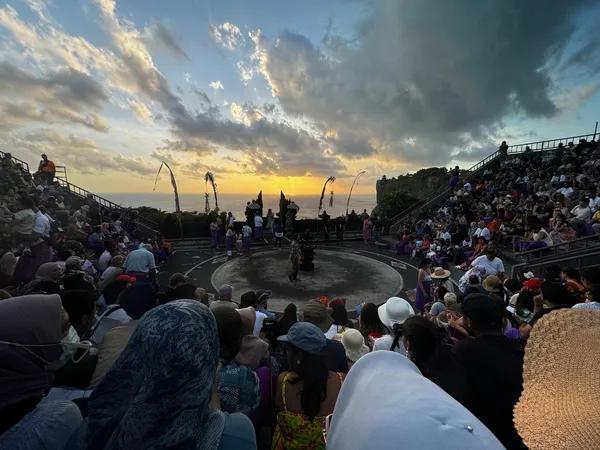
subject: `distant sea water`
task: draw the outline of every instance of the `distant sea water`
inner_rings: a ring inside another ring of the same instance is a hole
[[[100,196],[126,207],[134,207],[147,206],[170,212],[175,210],[173,193],[152,193],[99,193]],[[219,207],[221,211],[231,211],[238,220],[244,216],[246,202],[256,198],[256,194],[241,195],[237,194],[218,194]],[[316,218],[318,211],[319,195],[298,195],[289,197],[300,207],[298,218]],[[353,208],[358,215],[365,209],[370,213],[376,205],[376,194],[354,194],[350,200],[349,213]],[[205,206],[204,193],[192,194],[184,193],[179,195],[181,209],[185,211],[193,211],[204,212]],[[345,214],[347,198],[347,194],[334,197],[333,207],[329,207],[329,194],[323,198],[323,208],[330,216],[335,217]],[[275,213],[279,210],[279,195],[263,195],[264,214],[271,207]],[[214,199],[211,195],[210,206],[214,209]]]

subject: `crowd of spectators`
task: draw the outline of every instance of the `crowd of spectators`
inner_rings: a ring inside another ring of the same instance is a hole
[[[14,193],[3,197],[12,221],[32,212],[32,228],[4,228],[0,310],[0,448],[57,449],[186,448],[213,449],[365,449],[422,448],[501,449],[594,448],[600,446],[600,436],[594,431],[597,402],[587,392],[597,384],[597,339],[600,335],[600,268],[583,270],[550,266],[539,277],[530,272],[508,279],[492,244],[494,233],[479,231],[486,247],[475,254],[461,283],[453,284],[440,256],[421,251],[416,300],[397,297],[361,304],[352,312],[343,298],[307,299],[299,308],[291,302],[280,315],[269,310],[269,290],[248,291],[237,297],[233,286],[225,285],[213,296],[179,272],[171,275],[163,290],[156,284],[156,267],[169,251],[155,241],[143,241],[125,231],[119,220],[86,204],[76,206],[61,198],[64,208],[53,205],[61,191],[51,185],[38,187],[18,168],[3,163],[3,173],[20,180]],[[470,205],[491,201],[485,188],[474,188],[472,201],[457,200],[456,205],[443,207],[435,220],[445,221],[452,240],[453,211],[471,216]],[[40,205],[49,224],[48,234],[33,234]],[[510,196],[520,203],[524,190]],[[62,217],[73,227],[67,232]]]
[[[522,251],[537,250],[542,254],[545,247],[564,243],[574,239],[600,233],[600,147],[597,142],[582,140],[576,145],[572,142],[565,146],[561,143],[555,151],[535,152],[528,149],[521,154],[499,156],[481,171],[470,175],[459,182],[457,168],[451,180],[452,193],[438,210],[421,212],[418,217],[410,217],[400,227],[396,249],[398,254],[416,257],[431,257],[437,265],[448,268],[451,263],[466,269],[484,260],[480,258],[489,247],[496,247],[498,251]]]

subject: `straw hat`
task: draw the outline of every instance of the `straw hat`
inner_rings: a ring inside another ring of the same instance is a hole
[[[451,272],[448,270],[446,270],[442,267],[435,267],[433,271],[430,275],[432,279],[442,279],[447,278],[450,276]]]
[[[514,409],[514,421],[517,431],[531,450],[544,449],[600,449],[600,429],[597,425],[598,412],[600,408],[600,383],[598,377],[598,368],[600,364],[600,351],[598,345],[600,341],[600,313],[596,310],[583,310],[561,309],[548,314],[538,321],[532,331],[526,346],[523,373],[524,384],[522,394]]]
[[[358,330],[354,329],[347,329],[342,336],[341,341],[345,349],[347,359],[353,362],[355,362],[360,358],[368,353],[369,353],[369,348],[365,345],[363,336]]]
[[[503,284],[499,277],[495,275],[489,275],[489,276],[485,278],[482,284],[483,287],[486,291],[491,292],[501,292]]]
[[[331,316],[332,309],[327,307],[324,304],[317,301],[309,301],[304,304],[302,308],[303,320],[311,323],[317,326],[325,333],[333,323]]]

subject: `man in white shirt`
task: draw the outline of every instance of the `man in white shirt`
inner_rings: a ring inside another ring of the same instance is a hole
[[[463,191],[466,192],[470,192],[472,190],[472,186],[471,186],[470,182],[466,182],[463,187]]]
[[[151,252],[152,248],[150,245],[146,244],[128,254],[124,264],[124,269],[127,274],[140,275],[145,275],[154,280],[156,269],[154,254]]]
[[[11,225],[11,229],[23,238],[29,238],[32,236],[34,221],[35,223],[36,214],[33,210],[34,204],[31,198],[25,197],[20,200],[22,209],[13,214],[13,221]]]
[[[600,207],[600,190],[596,192],[595,197],[594,195],[590,195],[590,197],[589,206],[592,211],[592,212],[596,212]]]
[[[502,260],[496,256],[496,252],[494,248],[487,248],[486,254],[478,257],[473,260],[470,267],[479,267],[485,270],[485,276],[491,275],[495,275],[502,279],[504,278],[504,266]]]
[[[557,190],[557,192],[568,198],[569,197],[573,194],[574,190],[571,186],[566,186]]]
[[[51,226],[49,218],[46,215],[43,207],[41,205],[36,213],[32,229],[34,235],[48,238],[50,235]]]
[[[576,226],[582,226],[590,220],[592,214],[591,210],[589,206],[589,201],[587,198],[583,198],[578,205],[573,208],[570,212],[573,217],[571,219],[571,223]]]
[[[263,219],[258,212],[255,216],[254,219],[254,238],[258,240],[262,238],[263,234],[262,232],[263,228]]]

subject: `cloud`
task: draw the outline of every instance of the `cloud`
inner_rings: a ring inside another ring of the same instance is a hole
[[[102,174],[108,170],[123,171],[136,175],[145,176],[153,174],[157,169],[145,158],[133,157],[98,149],[94,141],[46,128],[43,128],[21,134],[14,134],[4,138],[4,142],[14,148],[19,148],[27,152],[32,158],[36,158],[42,153],[47,153],[56,164],[67,166],[69,171],[84,174]]]
[[[25,124],[30,121],[49,123],[77,123],[97,131],[105,132],[108,128],[98,114],[108,101],[108,96],[100,84],[95,80],[84,73],[71,69],[64,69],[38,76],[29,73],[6,62],[0,62],[0,91],[3,99],[0,103],[0,109],[3,113],[3,119],[16,126]]]
[[[233,51],[241,47],[245,44],[245,39],[239,27],[229,22],[224,23],[216,26],[211,24],[209,27],[210,34],[214,41],[222,47],[230,51]]]
[[[152,112],[144,103],[136,99],[129,99],[128,102],[129,107],[136,117],[141,123],[147,124],[151,124],[154,120]]]
[[[209,87],[215,91],[215,92],[219,90],[224,90],[224,87],[221,81],[220,80],[216,80],[209,83]]]
[[[115,54],[124,62],[129,72],[129,76],[138,91],[163,109],[171,126],[171,132],[175,139],[167,141],[166,148],[177,151],[191,151],[203,154],[207,148],[221,148],[235,151],[269,153],[282,162],[279,166],[280,174],[285,174],[288,168],[282,161],[292,161],[296,165],[290,169],[299,174],[299,164],[304,164],[303,173],[315,173],[324,174],[325,168],[336,172],[328,175],[335,174],[344,167],[339,160],[324,153],[320,139],[306,130],[281,120],[277,121],[262,118],[253,122],[249,126],[221,118],[218,107],[212,104],[206,105],[204,111],[189,111],[178,96],[173,93],[166,79],[155,66],[152,58],[136,30],[129,24],[122,21],[117,17],[114,2],[110,0],[97,0],[101,10],[105,24],[115,47]]]
[[[287,31],[270,40],[258,33],[253,36],[254,50],[249,59],[243,62],[243,79],[260,72],[287,114],[311,120],[321,131],[336,130],[338,139],[328,139],[334,153],[347,157],[378,154],[394,156],[417,164],[446,162],[451,148],[463,146],[481,133],[486,133],[505,116],[518,112],[530,117],[549,117],[558,113],[547,65],[549,56],[565,45],[574,32],[573,17],[591,2],[579,1],[565,2],[561,0],[524,2],[517,0],[472,2],[468,1],[448,2],[424,1],[371,2],[367,17],[357,26],[352,43],[337,38],[335,46],[318,47],[304,36]],[[414,138],[416,145],[406,145],[406,138]],[[377,148],[366,144],[378,142]]]
[[[169,30],[159,23],[156,23],[146,28],[143,38],[146,43],[152,48],[160,50],[165,50],[178,57],[180,57],[190,61],[190,59],[186,52],[183,50],[171,34]]]

